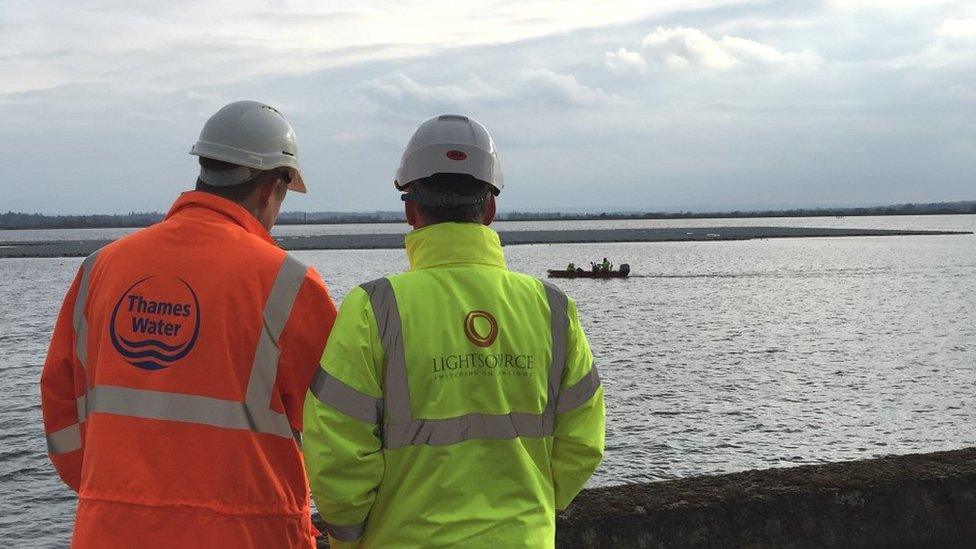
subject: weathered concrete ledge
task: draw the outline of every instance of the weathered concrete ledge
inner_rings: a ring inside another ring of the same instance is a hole
[[[976,447],[956,451],[896,456],[868,460],[764,470],[584,490],[565,511],[557,516],[556,547],[561,549],[622,548],[660,549],[707,548],[959,548],[976,547]],[[323,535],[319,544],[320,549],[329,547]],[[324,529],[317,515],[314,522]]]
[[[640,548],[772,547],[805,548],[907,547],[976,547],[976,447],[956,451],[888,457],[870,460],[757,471],[585,490],[557,520],[557,548],[633,547]]]
[[[920,231],[778,227],[711,227],[707,228],[673,228],[538,231],[501,231],[499,236],[505,245],[576,243],[649,242],[684,241],[714,241],[782,238],[873,236],[940,235],[974,234],[970,232],[946,231]],[[277,240],[284,249],[292,250],[375,249],[394,249],[403,248],[403,234],[388,234],[327,235],[282,237]],[[88,240],[80,241],[0,242],[0,258],[84,257],[112,241],[106,240]]]

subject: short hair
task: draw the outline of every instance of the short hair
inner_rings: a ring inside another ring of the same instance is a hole
[[[228,186],[220,186],[210,185],[197,178],[195,190],[210,193],[238,203],[242,202],[267,181],[266,175],[276,170],[251,170],[256,173],[250,179],[240,184]],[[204,170],[221,172],[234,170],[241,167],[235,164],[204,157],[199,157],[199,164]]]
[[[418,202],[418,210],[422,217],[430,224],[446,222],[464,222],[483,223],[486,214],[491,186],[487,183],[466,174],[442,173],[414,181],[409,186],[409,192],[414,192],[440,194],[455,194],[465,197],[484,198],[479,203],[448,206],[435,206]]]

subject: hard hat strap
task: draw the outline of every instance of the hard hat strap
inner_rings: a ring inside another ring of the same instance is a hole
[[[476,196],[467,196],[449,192],[441,193],[425,191],[414,191],[400,195],[403,202],[410,201],[433,207],[452,207],[468,205],[478,205],[483,204],[486,200],[486,196],[482,195]]]

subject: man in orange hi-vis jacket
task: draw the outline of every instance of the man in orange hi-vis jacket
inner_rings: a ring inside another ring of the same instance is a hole
[[[269,234],[287,190],[306,192],[298,164],[294,131],[277,110],[261,103],[242,101],[226,105],[207,122],[190,153],[199,156],[201,170],[195,191],[181,194],[163,221],[102,248],[83,262],[62,306],[41,378],[43,416],[50,457],[63,481],[79,494],[72,544],[77,547],[313,547],[315,531],[310,521],[309,492],[300,450],[303,402],[335,317],[335,308],[320,276],[279,248]]]

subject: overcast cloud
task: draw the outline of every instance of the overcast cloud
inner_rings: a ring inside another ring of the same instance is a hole
[[[371,210],[400,208],[391,180],[403,146],[419,121],[442,112],[466,112],[489,126],[500,150],[507,187],[501,198],[502,209],[657,210],[832,205],[976,199],[976,4],[971,2],[851,0],[776,2],[751,1],[377,2],[132,2],[120,0],[74,4],[38,1],[0,9],[0,145],[6,157],[0,188],[0,210],[54,213],[118,212],[166,209],[178,193],[192,186],[196,159],[186,154],[207,117],[230,100],[257,99],[279,107],[296,128],[309,195],[288,198],[286,210]]]

